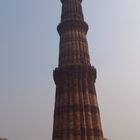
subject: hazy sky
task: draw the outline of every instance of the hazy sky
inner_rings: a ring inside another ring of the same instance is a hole
[[[56,31],[56,27],[60,21],[61,5],[59,0],[0,0],[0,113],[0,137],[6,137],[10,140],[51,140],[53,116],[54,103],[55,87],[52,76],[53,70],[58,65],[58,49],[59,37]],[[111,140],[140,140],[140,80],[140,0],[83,0],[83,9],[86,22],[89,24],[88,40],[91,59],[91,64],[97,68],[97,76],[96,87],[100,109],[104,136]]]

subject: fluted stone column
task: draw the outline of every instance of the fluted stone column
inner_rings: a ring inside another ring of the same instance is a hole
[[[88,26],[84,19],[81,4],[82,0],[61,0],[62,4],[62,9],[61,22],[58,26],[57,29],[60,36],[59,53],[59,63],[58,67],[54,71],[54,80],[56,85],[55,108],[54,113],[53,140],[103,140],[103,134],[101,125],[100,116],[97,100],[97,97],[94,84],[96,79],[96,70],[92,65],[91,67],[86,36],[88,30]]]

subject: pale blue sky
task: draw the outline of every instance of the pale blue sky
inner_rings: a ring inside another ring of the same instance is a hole
[[[40,139],[51,140],[52,127],[55,89],[52,75],[53,69],[58,65],[58,51],[59,37],[56,31],[56,27],[60,21],[61,5],[59,0],[0,0],[0,112],[0,137],[6,137],[10,140],[36,140]],[[104,136],[111,140],[136,140],[140,139],[140,108],[140,61],[140,7],[140,0],[83,0],[83,9],[86,22],[89,24],[88,40],[91,60],[91,64],[97,68],[98,78],[97,76],[96,86],[101,115]]]

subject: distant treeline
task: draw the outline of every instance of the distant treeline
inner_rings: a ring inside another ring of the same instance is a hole
[[[0,140],[9,140],[6,138],[1,138],[0,136]]]

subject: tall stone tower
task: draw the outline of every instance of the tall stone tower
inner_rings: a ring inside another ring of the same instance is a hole
[[[86,36],[88,30],[88,26],[84,19],[81,4],[82,0],[61,0],[62,4],[62,9],[61,22],[58,26],[57,29],[60,36],[59,53],[59,66],[54,71],[54,80],[56,85],[55,108],[54,113],[53,140],[103,140],[103,134],[101,126],[100,115],[98,106],[96,93],[94,84],[96,79],[96,70],[92,65],[91,67]]]

